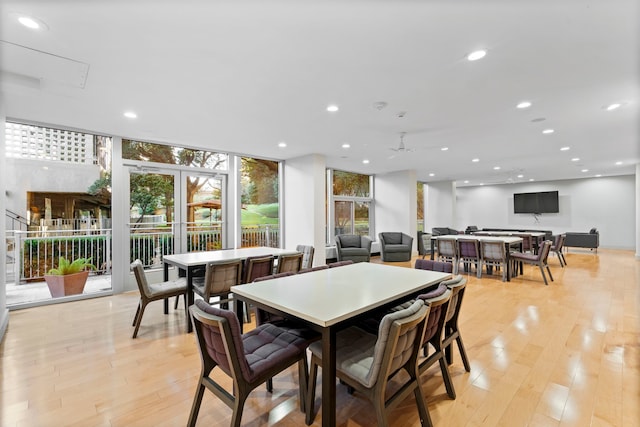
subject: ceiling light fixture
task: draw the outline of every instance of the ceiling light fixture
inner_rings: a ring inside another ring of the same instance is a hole
[[[600,177],[603,175],[599,174],[596,174],[595,177]]]
[[[125,118],[133,119],[137,118],[137,114],[135,112],[131,111],[128,111],[123,114]]]
[[[533,182],[534,180],[535,179],[531,178],[530,177],[529,182]]]
[[[582,169],[581,172],[585,173],[589,171],[588,169]]]
[[[325,109],[329,112],[337,112],[339,109],[340,108],[336,105],[330,105]]]
[[[551,134],[555,132],[554,129],[546,129],[541,132],[544,134]]]
[[[617,165],[621,165],[624,163],[622,161],[618,161],[614,164]]]
[[[621,104],[619,103],[615,103],[608,105],[606,108],[607,111],[612,111],[621,107]]]
[[[465,180],[464,183],[467,184],[470,182],[467,180]]]
[[[43,30],[48,28],[46,24],[42,21],[36,18],[35,18],[28,16],[22,15],[17,18],[20,24],[30,29],[37,30]]]
[[[286,142],[282,141],[278,143],[278,147],[283,148],[287,147],[287,146]]]
[[[342,143],[342,148],[345,149],[346,149],[350,148],[350,144],[346,143],[344,143],[343,145]]]
[[[434,177],[436,175],[433,173],[429,173],[430,178],[431,177]]]
[[[516,178],[522,178],[525,176],[521,174],[520,174],[516,176],[518,177]]]
[[[477,50],[468,54],[467,59],[470,61],[475,61],[483,58],[486,56],[487,52],[486,50]]]
[[[516,107],[516,108],[520,109],[524,109],[529,108],[532,104],[531,102],[527,101],[523,101],[519,103],[518,103]]]
[[[502,168],[499,166],[494,166],[493,169],[495,170],[499,170]]]
[[[570,150],[570,147],[563,147],[559,149],[562,151],[566,151]]]
[[[472,162],[478,162],[481,160],[479,158],[476,158],[472,159]]]
[[[361,162],[364,164],[368,164],[371,162],[367,159],[365,159]]]
[[[579,158],[575,157],[577,158],[572,158],[571,160],[572,162],[576,162],[580,160],[580,158]]]
[[[447,147],[443,147],[442,146],[441,151],[448,151],[449,148]]]

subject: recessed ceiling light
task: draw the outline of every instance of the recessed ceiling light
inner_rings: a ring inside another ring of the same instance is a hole
[[[475,61],[483,58],[486,56],[487,52],[486,50],[477,50],[468,54],[467,59],[470,61]]]
[[[585,173],[589,171],[588,169],[582,169],[581,172]]]
[[[133,119],[137,118],[137,114],[135,112],[131,111],[128,111],[124,113],[124,116],[127,118]]]
[[[554,133],[554,129],[546,129],[541,132],[544,134],[550,134]]]
[[[518,177],[516,178],[522,178],[525,176],[521,174],[520,174],[516,176]]]
[[[622,161],[618,161],[614,164],[617,165],[621,165],[624,163]]]
[[[494,166],[493,169],[495,170],[499,170],[502,168],[499,166]]]
[[[430,178],[431,177],[434,177],[436,175],[433,173],[429,173]]]
[[[18,17],[18,21],[24,26],[30,29],[36,30],[40,30],[47,29],[47,27],[45,23],[38,19],[28,16],[23,15]]]
[[[576,157],[571,159],[572,162],[576,162],[580,160],[581,159]]]
[[[534,180],[535,179],[531,178],[530,177],[529,182],[533,182]]]
[[[47,166],[43,166],[42,168],[43,170],[47,170],[50,168]]]
[[[287,147],[287,146],[286,142],[282,141],[278,143],[278,147],[283,148]]]
[[[484,183],[481,183],[478,185],[483,186],[484,186]]]
[[[350,148],[350,144],[346,143],[344,143],[343,145],[342,143],[342,148],[346,149]]]
[[[559,149],[562,151],[566,151],[570,150],[570,147],[563,147]]]
[[[361,162],[364,164],[368,164],[371,162],[367,159],[365,159]]]
[[[527,101],[523,101],[516,105],[516,107],[519,109],[524,109],[529,108],[532,104],[531,102]]]
[[[464,183],[467,184],[470,182],[467,180],[465,180]]]
[[[608,105],[606,108],[607,111],[611,111],[619,108],[622,105],[619,103],[615,103]]]
[[[446,147],[443,147],[442,146],[441,151],[446,151],[450,148]]]
[[[336,105],[330,105],[325,109],[329,112],[337,112],[339,109],[340,108]]]
[[[597,175],[594,176],[596,177],[601,177],[602,175],[601,174],[597,174]]]
[[[481,160],[479,158],[476,158],[472,159],[472,162],[478,162]]]

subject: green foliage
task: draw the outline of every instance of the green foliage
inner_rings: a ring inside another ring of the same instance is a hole
[[[58,267],[53,269],[49,270],[48,275],[68,275],[78,273],[87,269],[88,268],[94,270],[97,268],[91,263],[91,258],[80,258],[76,259],[72,262],[69,262],[65,257],[60,257],[59,260]]]
[[[279,207],[278,203],[271,203],[273,204],[251,205],[245,205],[241,212],[241,222],[243,226],[250,225],[275,224],[279,224]]]
[[[336,195],[362,197],[370,197],[370,179],[369,175],[366,175],[349,172],[334,170],[333,173],[333,194]]]

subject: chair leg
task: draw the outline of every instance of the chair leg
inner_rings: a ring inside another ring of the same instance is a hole
[[[135,326],[136,323],[139,315],[140,313],[140,308],[142,304],[142,300],[140,300],[135,314],[134,317],[132,324],[132,326]]]
[[[447,364],[443,354],[439,359],[439,362],[446,390],[448,395],[451,399],[455,399],[456,395],[452,380],[451,379]]]
[[[421,426],[424,427],[434,427],[427,407],[425,403],[426,400],[422,392],[419,377],[414,380],[417,381],[416,387],[414,389],[414,394],[416,401],[420,418]]]
[[[298,363],[299,389],[299,400],[300,408],[301,412],[306,413],[306,397],[309,379],[308,376],[308,366],[306,352]]]
[[[273,391],[273,382],[272,378],[269,378],[266,382],[266,388],[269,393],[272,393]]]
[[[145,305],[141,300],[140,304],[139,309],[140,310],[136,318],[136,322],[135,327],[132,338],[135,339],[137,336],[138,331],[140,326],[144,311],[146,307],[146,303]]]
[[[546,268],[548,272],[549,276],[552,282],[553,281],[554,281],[553,277],[551,273],[551,271],[548,265],[546,265]]]
[[[305,408],[306,413],[305,420],[306,425],[310,425],[313,423],[315,416],[314,410],[315,402],[315,393],[317,377],[318,364],[319,360],[312,355],[307,388]]]
[[[175,301],[174,306],[174,310],[178,308],[180,297],[180,295],[177,295]]]
[[[561,250],[559,253],[560,257],[561,255],[562,261],[563,261],[565,266],[568,265],[566,261],[566,258],[565,258],[563,253],[562,252]]]
[[[466,371],[470,373],[470,366],[466,352],[461,337],[458,332],[458,338],[457,336],[456,340],[461,357],[462,360]]]
[[[194,399],[189,417],[187,427],[193,427],[195,426],[202,400],[205,388],[201,381],[198,385]]]
[[[231,427],[241,427],[241,420],[244,406],[246,399],[248,396],[243,393],[238,393],[234,401],[233,414],[232,413]]]
[[[541,265],[539,265],[540,270],[545,284],[546,285],[548,286],[548,284],[546,276],[544,269],[545,268]]]

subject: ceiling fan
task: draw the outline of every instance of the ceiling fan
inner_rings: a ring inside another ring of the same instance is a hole
[[[400,132],[400,140],[397,148],[388,148],[391,150],[397,153],[389,157],[390,159],[395,157],[399,154],[413,151],[414,150],[410,148],[406,148],[406,147],[404,143],[404,137],[406,134],[406,132]]]

